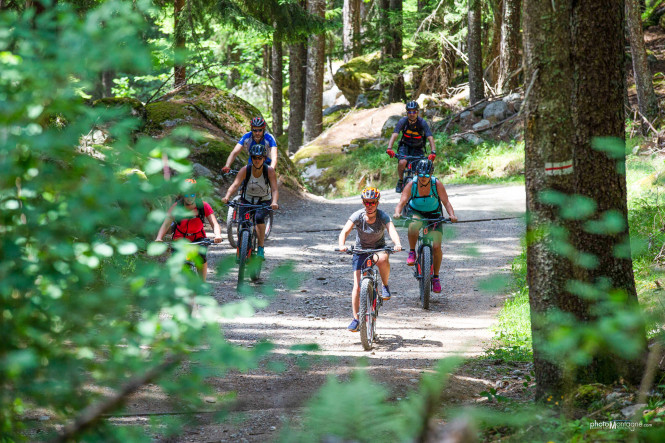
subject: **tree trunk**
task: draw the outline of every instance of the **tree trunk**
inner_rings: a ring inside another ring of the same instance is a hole
[[[636,0],[625,0],[626,22],[628,29],[632,59],[634,77],[636,86],[639,111],[644,116],[650,121],[656,118],[658,114],[658,101],[654,91],[652,76],[648,63],[642,28],[641,14]]]
[[[492,12],[492,35],[491,44],[485,55],[484,62],[486,79],[491,85],[495,85],[498,81],[499,65],[499,60],[501,48],[501,32],[503,20],[503,0],[490,0],[490,4]]]
[[[572,125],[570,96],[565,92],[573,89],[573,71],[570,62],[569,19],[571,6],[565,2],[558,2],[553,12],[550,0],[524,0],[524,47],[526,63],[526,83],[530,85],[531,91],[525,106],[525,174],[527,197],[527,238],[535,238],[537,233],[558,220],[556,208],[540,201],[540,193],[545,190],[554,190],[570,195],[573,190],[571,174],[548,175],[545,170],[545,164],[564,162],[572,159]],[[552,238],[545,236],[539,241],[529,242],[527,248],[527,279],[528,283],[534,360],[534,369],[536,376],[536,399],[542,399],[551,393],[555,395],[563,391],[563,373],[560,367],[548,359],[545,353],[547,334],[550,330],[548,315],[560,307],[566,292],[565,287],[572,271],[569,261],[551,250]]]
[[[229,73],[226,78],[226,85],[227,89],[232,89],[236,84],[240,76],[239,70],[236,66],[240,61],[240,51],[238,47],[237,43],[232,43],[227,46],[226,51],[226,55],[229,65]]]
[[[360,0],[344,0],[343,11],[343,58],[344,62],[348,62],[352,58],[360,55],[359,47],[360,27]]]
[[[307,61],[307,50],[305,44],[301,43],[297,43],[289,46],[289,98],[290,102],[288,136],[288,148],[290,153],[294,153],[303,145],[303,133],[302,129],[305,112]]]
[[[112,97],[113,95],[112,91],[114,76],[115,78],[115,71],[106,70],[101,72],[101,93],[102,97]]]
[[[283,58],[282,43],[278,36],[274,36],[272,52],[272,74],[271,78],[272,82],[272,129],[275,136],[278,137],[283,134],[283,76],[282,72],[283,68]]]
[[[469,80],[469,103],[473,104],[485,98],[484,91],[481,42],[481,0],[468,0],[468,42]]]
[[[620,244],[629,243],[629,236],[627,216],[627,196],[625,172],[625,157],[622,151],[618,160],[599,150],[592,148],[592,138],[609,136],[625,140],[625,127],[623,103],[624,65],[624,0],[586,0],[575,4],[572,17],[572,59],[575,66],[576,83],[573,92],[573,116],[575,132],[574,149],[574,167],[575,192],[595,200],[599,216],[613,211],[621,217],[624,228],[615,234],[594,234],[584,229],[581,222],[577,224],[572,236],[573,244],[579,252],[596,256],[599,261],[599,265],[591,269],[577,266],[573,277],[580,281],[594,283],[607,279],[613,289],[622,291],[628,297],[624,303],[627,309],[638,304],[629,245],[627,253],[619,254],[616,249]],[[631,383],[639,383],[644,365],[642,358],[624,359],[602,348],[591,364],[578,369],[575,380],[579,383],[597,382],[612,383],[622,377]],[[631,328],[625,324],[623,332],[641,344],[641,351],[646,352],[646,339],[643,325]],[[578,315],[585,321],[597,319],[593,303],[589,302],[585,310]]]
[[[521,0],[503,0],[503,21],[501,29],[501,41],[498,82],[498,93],[510,91],[516,89],[519,85],[519,79],[517,73],[521,63],[520,50],[520,22]]]
[[[402,0],[390,0],[390,21],[389,30],[390,28],[388,51],[388,57],[395,65],[394,77],[389,88],[388,100],[392,103],[397,102],[402,102],[406,101],[406,96],[404,80],[402,73],[402,55],[403,49],[402,45],[403,5]]]
[[[174,87],[177,88],[186,84],[186,65],[180,60],[184,55],[186,39],[185,35],[184,24],[180,17],[185,4],[185,0],[174,0],[174,40],[175,58],[176,62],[174,66]]]
[[[583,222],[562,218],[557,207],[541,200],[542,191],[554,190],[567,195],[583,195],[595,200],[600,214],[610,209],[618,210],[627,226],[627,211],[625,177],[617,173],[617,164],[604,153],[591,149],[591,137],[612,136],[623,138],[623,95],[622,0],[586,0],[573,7],[571,2],[556,2],[554,9],[550,0],[524,0],[524,46],[528,99],[525,105],[525,150],[528,223],[527,274],[531,315],[537,400],[552,395],[558,398],[577,383],[614,381],[621,376],[631,382],[640,377],[640,361],[627,362],[605,353],[596,354],[591,365],[574,367],[571,360],[560,354],[552,355],[547,336],[560,324],[551,314],[559,311],[572,316],[580,327],[592,326],[594,307],[591,302],[569,292],[569,283],[574,280],[594,285],[606,277],[611,278],[611,287],[622,289],[629,295],[626,308],[636,301],[631,259],[614,257],[613,250],[628,234],[627,229],[614,236],[593,235],[585,231]],[[594,254],[599,260],[599,267],[588,270],[553,250],[568,242],[580,253]],[[638,341],[644,340],[644,332],[639,327],[625,332]],[[556,232],[565,232],[563,241]]]
[[[317,137],[322,131],[322,106],[323,80],[325,56],[325,36],[321,34],[310,36],[308,41],[307,58],[307,75],[304,142],[306,143]],[[308,10],[311,14],[318,15],[322,17],[325,15],[325,0],[308,0]]]

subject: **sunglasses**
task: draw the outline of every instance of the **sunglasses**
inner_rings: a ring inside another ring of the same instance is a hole
[[[430,174],[420,174],[419,172],[418,176],[420,177],[424,177],[428,178],[432,175]]]
[[[195,198],[196,196],[196,194],[185,194],[184,197],[187,198]]]
[[[412,114],[416,114],[419,112],[417,111],[407,111],[407,114],[412,115]]]
[[[256,133],[264,132],[263,131],[263,129],[261,128],[257,129],[251,129],[251,132]]]
[[[374,206],[378,204],[378,201],[363,201],[364,205],[367,206]]]
[[[260,160],[266,158],[263,156],[252,156],[251,159],[254,160]]]

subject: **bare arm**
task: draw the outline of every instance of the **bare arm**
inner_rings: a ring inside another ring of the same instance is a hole
[[[388,143],[388,149],[392,149],[392,147],[399,134],[393,132],[390,139]]]
[[[225,164],[224,168],[230,168],[230,167],[237,156],[241,151],[243,148],[243,146],[237,143],[232,151],[229,155]]]
[[[272,209],[278,209],[278,203],[279,194],[278,187],[275,170],[269,166],[268,169],[268,176],[272,192],[272,200],[271,205]]]
[[[227,191],[226,196],[222,199],[224,203],[228,203],[230,196],[235,193],[246,176],[247,166],[241,168],[236,177],[234,181]]]
[[[435,153],[436,151],[434,137],[432,136],[428,136],[427,139],[429,142],[431,149],[431,153]]]
[[[389,235],[395,246],[394,245],[394,250],[397,252],[401,250],[402,250],[401,242],[398,234],[394,225],[392,221],[387,225]]]
[[[437,191],[441,202],[442,203],[451,219],[452,222],[456,222],[458,221],[457,217],[454,212],[452,205],[449,201],[447,193],[444,186],[439,179],[436,182]]]
[[[272,147],[271,148],[271,162],[272,162],[270,166],[274,169],[276,170],[278,153],[278,150],[276,146]]]
[[[207,219],[212,227],[213,227],[213,231],[215,236],[215,240],[214,238],[215,243],[219,243],[222,241],[221,234],[221,230],[216,217],[215,218],[214,213],[213,213],[209,215],[208,214]]]
[[[393,216],[393,218],[401,218],[401,212],[408,202],[412,191],[413,181],[409,181],[402,191],[400,199],[395,209]]]
[[[173,222],[175,218],[172,216],[172,212],[177,203],[174,203],[169,209],[166,216],[164,221],[160,228],[156,237],[155,241],[162,241],[163,237],[167,234],[168,229]]]
[[[345,242],[348,236],[352,230],[354,226],[353,222],[351,220],[347,220],[346,224],[345,225],[339,235],[338,242],[338,244],[340,251],[346,251],[347,249],[347,245],[346,247]]]

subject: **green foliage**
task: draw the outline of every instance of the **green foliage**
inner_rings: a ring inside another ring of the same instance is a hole
[[[440,408],[440,397],[451,372],[460,364],[461,360],[457,358],[447,358],[439,362],[435,372],[423,376],[417,392],[411,392],[403,402],[395,404],[387,402],[389,394],[380,384],[372,380],[366,369],[353,372],[350,382],[342,383],[331,377],[316,395],[308,402],[302,429],[286,428],[279,441],[294,442],[325,441],[329,439],[341,439],[345,441],[371,442],[376,441],[410,441],[422,434],[423,427]]]
[[[158,140],[133,134],[140,121],[130,116],[131,108],[87,107],[79,91],[91,88],[102,70],[116,69],[139,74],[150,72],[150,54],[140,35],[147,4],[108,1],[80,16],[66,4],[60,4],[37,17],[38,26],[32,26],[30,14],[0,13],[0,93],[3,111],[0,115],[0,303],[2,315],[0,353],[0,431],[5,439],[21,440],[27,427],[35,425],[22,419],[24,412],[39,407],[50,411],[58,422],[73,419],[86,407],[100,400],[102,392],[114,392],[134,378],[157,368],[164,373],[178,365],[162,366],[165,361],[189,360],[189,369],[170,373],[168,378],[153,380],[164,393],[175,396],[183,409],[194,409],[202,404],[201,394],[211,390],[202,382],[214,372],[254,367],[271,348],[265,343],[248,350],[237,348],[224,341],[216,320],[226,312],[208,295],[211,288],[189,272],[182,272],[186,251],[180,244],[163,265],[154,258],[164,251],[164,245],[150,242],[165,216],[165,208],[158,203],[165,197],[188,190],[184,180],[192,170],[186,159],[189,151],[168,137]],[[136,431],[100,423],[74,440],[137,440]],[[78,148],[80,137],[96,125],[107,128],[112,138],[103,152],[81,152]],[[169,166],[180,173],[175,180],[167,181],[162,177],[163,155],[168,158]],[[249,298],[235,305],[234,311],[250,312],[261,301]],[[189,130],[174,131],[174,137],[195,137]],[[191,316],[192,302],[201,306],[198,317]]]

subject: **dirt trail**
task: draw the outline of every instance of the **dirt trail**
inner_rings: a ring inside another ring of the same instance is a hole
[[[490,330],[504,296],[484,294],[478,287],[480,280],[498,274],[507,274],[513,257],[520,252],[520,238],[523,234],[524,190],[523,186],[452,185],[447,187],[451,203],[462,223],[451,225],[452,238],[444,242],[444,259],[441,270],[443,293],[433,294],[429,312],[420,307],[417,285],[411,268],[406,266],[406,253],[392,255],[390,285],[394,297],[385,303],[377,323],[379,341],[372,352],[363,351],[358,333],[349,333],[346,328],[351,319],[350,292],[352,286],[350,256],[334,252],[339,230],[350,214],[361,207],[358,196],[331,201],[320,198],[302,198],[286,192],[280,202],[282,209],[275,216],[275,229],[266,244],[266,273],[288,260],[295,260],[297,270],[307,275],[299,290],[292,291],[278,285],[276,295],[269,305],[249,318],[226,319],[222,323],[227,339],[237,344],[250,347],[260,340],[269,339],[276,345],[277,359],[285,363],[286,370],[280,374],[261,368],[210,380],[218,394],[237,392],[237,397],[232,409],[250,419],[236,425],[213,423],[210,414],[199,414],[180,441],[265,441],[277,436],[284,419],[297,418],[301,407],[331,374],[344,377],[360,366],[359,357],[365,357],[368,370],[391,391],[393,401],[416,387],[421,374],[435,366],[438,359],[457,354],[469,356],[480,354],[493,334]],[[171,411],[178,408],[148,387],[130,403],[130,411],[143,413]],[[472,398],[486,387],[483,380],[457,378],[447,396],[457,401]],[[239,299],[235,291],[235,271],[221,279],[209,276],[215,287],[215,297],[221,304]],[[320,359],[303,369],[288,349],[295,344],[317,343]],[[398,200],[393,190],[384,190],[379,207],[391,214]],[[217,260],[235,252],[226,246],[210,249],[211,270]],[[408,245],[405,228],[398,228],[403,245]],[[348,244],[356,238],[352,232]]]

